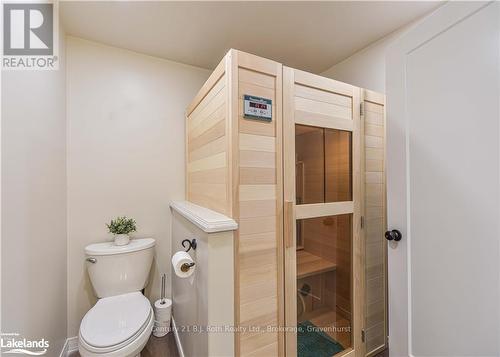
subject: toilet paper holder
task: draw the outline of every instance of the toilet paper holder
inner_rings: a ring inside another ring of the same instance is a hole
[[[195,263],[193,262],[191,263],[186,263],[182,264],[180,268],[182,272],[186,273],[191,267],[195,266]]]
[[[196,250],[197,246],[197,244],[196,239],[188,240],[190,239],[184,239],[181,243],[184,248],[186,248],[186,243],[188,244],[188,248],[187,248],[186,252],[189,252],[190,249]]]
[[[196,250],[197,244],[196,239],[188,240],[190,239],[184,239],[181,243],[181,245],[185,248],[186,248],[186,244],[188,245],[187,249],[184,251],[189,252],[191,249]],[[182,264],[180,268],[182,272],[186,272],[195,265],[195,262],[190,262],[192,263],[186,263]]]

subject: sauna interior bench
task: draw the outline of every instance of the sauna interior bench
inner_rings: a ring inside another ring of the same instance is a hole
[[[337,264],[325,259],[310,253],[304,250],[297,250],[297,277],[298,279],[318,274],[336,270]]]

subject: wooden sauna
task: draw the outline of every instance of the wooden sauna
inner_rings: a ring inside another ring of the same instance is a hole
[[[234,348],[236,356],[370,356],[387,346],[385,221],[384,126],[384,96],[347,84],[284,66],[280,63],[235,50],[230,50],[195,97],[186,114],[186,197],[188,201],[224,214],[234,219],[240,225],[234,236],[235,324],[239,328],[235,334]]]

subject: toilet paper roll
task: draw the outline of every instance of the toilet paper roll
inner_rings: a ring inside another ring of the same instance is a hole
[[[178,251],[173,255],[172,260],[172,265],[174,269],[176,275],[181,278],[187,278],[191,276],[195,271],[196,265],[193,266],[186,270],[186,266],[183,267],[184,264],[190,264],[195,263],[191,257],[187,252],[183,251]]]
[[[166,335],[170,330],[170,325],[172,302],[170,299],[164,299],[163,304],[161,299],[154,302],[154,311],[155,317],[154,322],[153,335],[157,337],[161,337]]]

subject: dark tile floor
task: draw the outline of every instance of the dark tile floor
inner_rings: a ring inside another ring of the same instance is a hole
[[[141,357],[179,357],[174,335],[171,331],[166,336],[159,338],[151,336],[145,348],[141,353]],[[389,357],[389,350],[387,349],[372,357]],[[75,352],[71,354],[70,353],[69,357],[80,357],[79,352]]]
[[[372,357],[389,357],[389,349],[387,349],[379,353]]]
[[[149,340],[144,349],[141,353],[141,357],[179,357],[179,356],[175,341],[174,334],[171,332],[165,336],[160,338],[155,337],[152,335]],[[79,352],[75,352],[71,354],[70,353],[69,357],[80,357]]]

